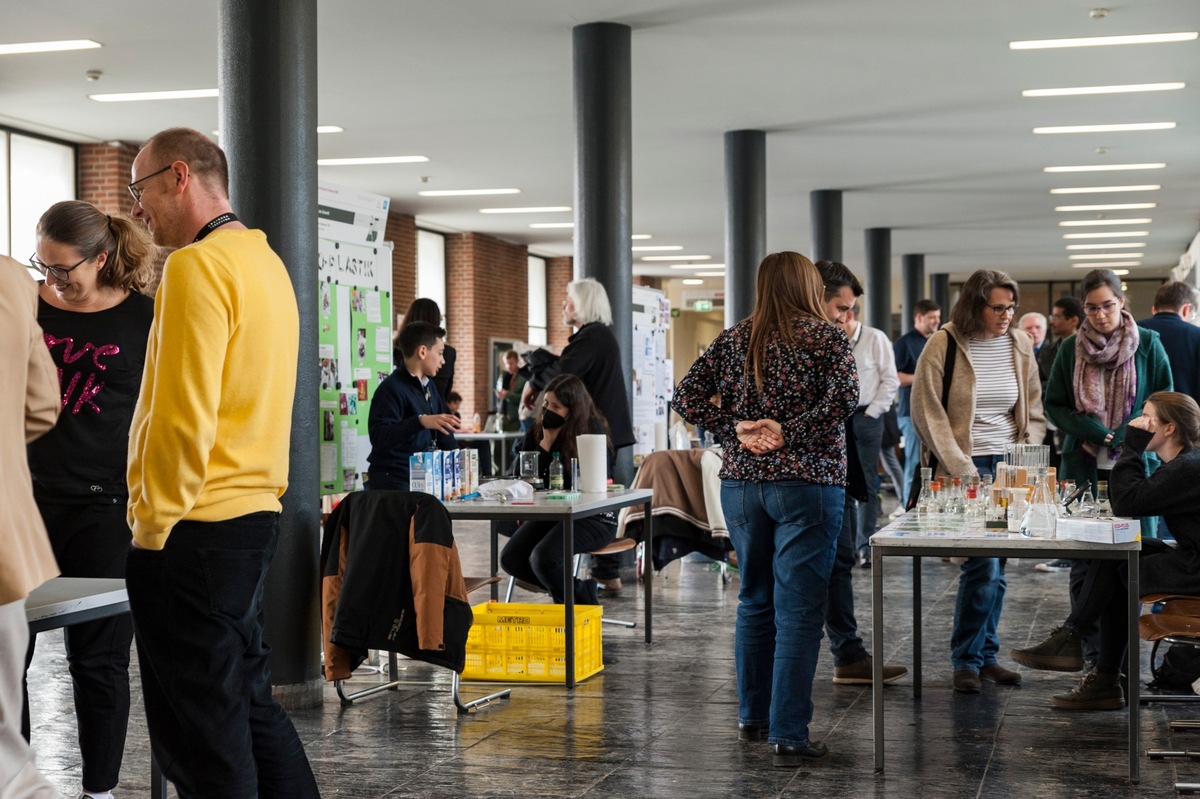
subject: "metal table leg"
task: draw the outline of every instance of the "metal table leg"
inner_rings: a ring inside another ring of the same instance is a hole
[[[568,690],[573,690],[576,684],[575,675],[575,638],[574,617],[575,613],[574,582],[573,519],[568,513],[563,520],[563,584],[566,670],[565,685]]]
[[[872,569],[872,663],[874,766],[876,774],[884,770],[884,742],[883,637],[884,633],[882,599],[883,595],[883,559],[879,546],[871,547]]]

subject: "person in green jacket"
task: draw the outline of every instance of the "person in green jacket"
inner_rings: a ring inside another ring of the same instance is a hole
[[[1123,448],[1128,421],[1139,414],[1148,396],[1158,391],[1173,391],[1173,380],[1167,357],[1157,332],[1137,326],[1126,305],[1120,278],[1108,269],[1096,269],[1085,275],[1079,292],[1086,318],[1075,335],[1064,339],[1055,358],[1045,393],[1045,411],[1064,436],[1062,459],[1058,476],[1095,489],[1097,481],[1106,481]],[[1076,560],[1071,566],[1070,589],[1072,608],[1077,604],[1087,572],[1087,561]],[[1099,650],[1095,623],[1084,634],[1084,659],[1094,663]],[[1155,537],[1155,516],[1140,519],[1143,537]],[[1149,453],[1146,458],[1150,473],[1159,465],[1157,457]]]

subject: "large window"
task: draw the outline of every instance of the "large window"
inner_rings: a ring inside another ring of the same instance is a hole
[[[534,256],[528,256],[528,343],[535,346],[546,345],[548,341],[547,334],[547,300],[546,277],[546,259]]]
[[[446,299],[445,237],[441,234],[420,229],[417,232],[417,297],[433,299],[442,311],[444,317],[448,315]]]
[[[55,202],[76,198],[76,148],[69,144],[14,132],[0,130],[0,183],[6,190],[0,192],[0,250],[24,263],[36,247],[36,224],[42,213]]]

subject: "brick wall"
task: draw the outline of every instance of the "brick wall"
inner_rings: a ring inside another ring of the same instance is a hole
[[[386,227],[385,239],[394,243],[392,255],[392,287],[393,313],[392,324],[394,329],[396,315],[404,313],[416,296],[417,278],[417,230],[414,216],[389,211]]]
[[[559,257],[546,260],[548,347],[554,351],[561,353],[572,330],[562,323],[562,306],[566,298],[566,287],[573,279],[573,257]]]
[[[488,370],[491,339],[525,341],[528,330],[528,252],[525,246],[512,244],[482,234],[466,233],[446,235],[446,262],[448,339],[458,352],[453,388],[463,396],[462,416],[467,420],[476,412],[484,419],[493,405],[493,377]]]

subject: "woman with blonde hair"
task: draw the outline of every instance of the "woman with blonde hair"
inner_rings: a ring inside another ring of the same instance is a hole
[[[1187,394],[1166,391],[1150,394],[1142,408],[1142,414],[1127,422],[1121,455],[1111,472],[1110,492],[1114,513],[1126,517],[1163,515],[1178,545],[1174,549],[1157,539],[1143,537],[1139,571],[1139,590],[1144,594],[1156,593],[1200,595],[1200,522],[1194,513],[1200,499],[1200,408]],[[1099,652],[1094,668],[1086,673],[1074,690],[1053,697],[1050,704],[1058,709],[1087,711],[1121,709],[1126,703],[1120,676],[1127,646],[1127,577],[1123,561],[1090,560],[1080,596],[1067,620],[1039,645],[1012,652],[1013,659],[1031,668],[1055,671],[1080,671],[1084,666],[1081,632],[1100,622]],[[1154,456],[1164,464],[1148,476],[1147,459]]]
[[[735,642],[740,740],[766,740],[774,746],[774,765],[791,768],[828,754],[826,744],[809,738],[812,686],[824,621],[824,609],[842,515],[847,476],[845,422],[858,405],[858,378],[851,347],[844,331],[827,320],[821,277],[811,260],[792,251],[769,254],[758,268],[756,305],[751,316],[721,333],[677,386],[672,404],[683,418],[713,434],[724,448],[721,501],[739,563],[741,580]]]
[[[143,226],[124,216],[110,216],[84,201],[64,201],[51,206],[38,222],[36,250],[29,263],[46,278],[38,287],[38,320],[59,374],[62,408],[58,426],[27,448],[35,496],[63,577],[122,578],[132,535],[126,519],[127,498],[126,465],[130,422],[141,384],[148,334],[153,316],[153,299],[146,294],[155,279],[153,248]],[[130,705],[128,671],[133,630],[129,614],[67,627],[64,632],[68,663],[73,682],[85,794],[105,797],[118,782]],[[28,738],[30,726],[27,701],[22,728]],[[31,639],[26,666],[34,653]]]

